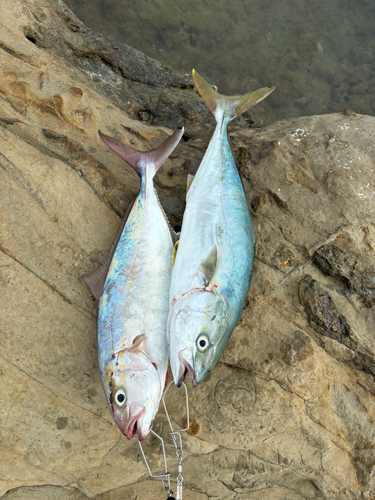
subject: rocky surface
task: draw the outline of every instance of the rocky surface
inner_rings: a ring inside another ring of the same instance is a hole
[[[121,216],[138,189],[138,177],[99,140],[97,128],[139,149],[148,149],[160,142],[175,128],[184,124],[188,132],[157,178],[157,190],[174,227],[181,225],[187,173],[194,174],[204,153],[213,124],[190,82],[126,46],[116,45],[88,30],[60,3],[47,0],[15,0],[1,5],[0,57],[0,211],[0,293],[2,308],[0,319],[0,497],[8,500],[155,499],[164,498],[161,483],[149,480],[136,440],[126,441],[112,421],[102,391],[96,358],[96,307],[78,276],[96,265],[112,240]],[[243,120],[232,130],[231,139],[251,207],[259,219],[254,275],[243,314],[218,365],[204,383],[189,392],[193,426],[184,438],[184,499],[255,499],[296,500],[322,498],[333,500],[375,498],[375,338],[375,172],[375,118],[349,113],[300,118],[276,123],[265,129],[250,129]],[[166,399],[175,425],[183,425],[183,395],[172,388]],[[154,470],[161,466],[159,443],[151,435],[143,445]],[[166,420],[160,411],[154,429],[168,440]],[[166,445],[172,478],[176,472],[171,444]],[[149,121],[146,113],[157,100]]]

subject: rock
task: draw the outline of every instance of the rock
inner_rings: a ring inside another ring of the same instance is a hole
[[[364,304],[370,307],[375,304],[375,232],[373,228],[361,227],[348,227],[337,235],[333,241],[317,249],[313,256],[313,262],[321,269],[324,274],[335,276],[339,278],[364,299]]]
[[[1,185],[0,292],[1,301],[0,406],[1,437],[0,472],[0,497],[6,499],[79,499],[163,498],[162,484],[149,480],[136,440],[127,441],[112,421],[102,391],[96,357],[96,306],[78,276],[96,265],[109,246],[124,211],[138,192],[139,178],[98,139],[98,129],[136,148],[147,150],[159,144],[174,128],[185,125],[187,133],[156,179],[157,192],[174,228],[179,229],[183,215],[187,174],[195,174],[214,125],[188,78],[179,76],[131,48],[107,40],[82,25],[61,2],[49,0],[15,0],[2,7],[0,38],[0,145]],[[306,117],[278,122],[264,129],[231,128],[231,139],[248,200],[259,221],[253,277],[245,308],[219,363],[205,381],[194,390],[188,385],[192,425],[183,438],[184,499],[283,499],[326,498],[332,500],[371,498],[375,496],[374,266],[375,219],[374,118],[353,113]],[[184,426],[184,395],[172,387],[165,398],[175,427]],[[165,416],[159,412],[153,429],[165,439],[171,478],[176,478],[176,465]],[[150,435],[143,445],[153,471],[161,471],[160,443]]]
[[[352,362],[345,360],[346,363],[365,372],[375,375],[375,367],[374,358],[361,348],[364,339],[359,339],[355,334],[345,316],[340,314],[336,306],[329,293],[322,291],[317,281],[313,280],[310,275],[306,275],[300,283],[299,288],[299,295],[301,304],[304,308],[310,324],[317,332],[332,339],[349,348],[349,353],[351,354]],[[338,359],[342,360],[339,356]]]

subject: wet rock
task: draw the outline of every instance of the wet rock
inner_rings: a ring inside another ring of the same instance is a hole
[[[333,244],[328,244],[317,249],[312,258],[313,263],[318,266],[325,275],[335,275],[340,276],[349,282],[349,276],[351,275],[356,263],[354,256],[346,255],[344,250]]]
[[[340,315],[330,295],[326,292],[322,291],[317,281],[313,280],[311,276],[306,275],[300,283],[299,290],[300,301],[304,308],[311,325],[319,330],[324,335],[326,335],[351,348],[355,347],[356,342],[353,338],[353,334],[345,316]]]
[[[311,259],[317,267],[319,267],[324,274],[337,277],[343,280],[347,287],[353,290],[361,296],[368,307],[375,305],[375,232],[373,226],[365,227],[351,226],[340,232],[333,241],[318,248]]]
[[[301,303],[304,308],[311,326],[323,335],[331,338],[347,347],[352,351],[353,355],[349,364],[368,373],[375,375],[375,356],[364,352],[359,342],[345,317],[339,313],[331,297],[327,292],[322,290],[318,282],[314,280],[311,276],[307,275],[300,281],[299,290],[299,296]]]

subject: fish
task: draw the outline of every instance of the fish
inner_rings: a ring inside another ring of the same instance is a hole
[[[168,353],[166,328],[169,306],[169,294],[172,254],[176,237],[161,206],[153,184],[154,175],[179,142],[184,132],[184,128],[174,133],[155,149],[148,152],[140,152],[100,132],[100,136],[106,145],[138,173],[141,179],[139,194],[129,208],[123,219],[115,238],[107,253],[98,267],[82,276],[93,297],[99,300],[97,331],[98,361],[104,392],[113,418],[122,433],[130,440],[136,434],[139,441],[144,440],[152,427],[167,380]]]
[[[176,248],[170,288],[170,309],[167,328],[170,364],[175,384],[179,387],[188,372],[193,387],[202,382],[216,364],[227,344],[244,304],[250,284],[254,256],[255,238],[255,227],[250,216],[242,183],[235,162],[228,138],[227,126],[230,121],[268,96],[276,87],[266,87],[241,96],[225,96],[218,93],[193,69],[193,77],[197,90],[216,119],[216,128],[194,179],[188,178],[188,187],[180,237]]]

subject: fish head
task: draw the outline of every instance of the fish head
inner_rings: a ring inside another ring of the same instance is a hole
[[[145,439],[152,427],[158,408],[164,386],[161,382],[159,374],[156,366],[143,351],[125,349],[115,354],[113,359],[106,367],[103,382],[109,406],[114,420],[123,434],[130,440],[136,433],[139,441]]]
[[[179,387],[184,379],[188,372],[193,386],[203,381],[206,376],[216,364],[227,343],[230,331],[228,317],[228,306],[224,297],[215,291],[193,290],[176,300],[170,312],[168,324],[168,331],[171,368],[175,383]]]

